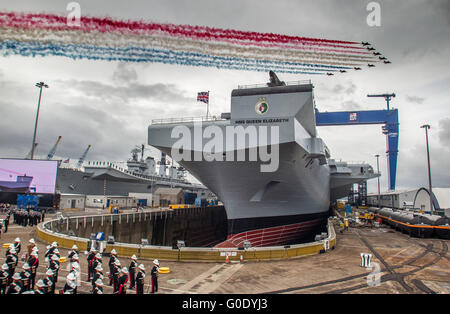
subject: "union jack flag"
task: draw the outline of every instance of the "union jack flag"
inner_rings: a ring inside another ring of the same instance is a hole
[[[199,92],[197,97],[197,101],[200,101],[208,104],[209,102],[209,91],[207,92]]]

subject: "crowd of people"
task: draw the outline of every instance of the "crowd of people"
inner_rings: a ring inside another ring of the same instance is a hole
[[[48,246],[44,258],[47,265],[44,277],[36,281],[36,276],[39,265],[39,250],[34,240],[30,238],[26,253],[22,255],[23,264],[21,269],[18,265],[21,248],[21,238],[16,238],[14,243],[10,244],[6,252],[6,259],[0,270],[0,294],[77,294],[77,289],[81,284],[81,272],[78,247],[74,245],[65,260],[61,260],[58,243],[54,242]],[[144,294],[145,266],[137,263],[136,255],[132,256],[129,268],[122,266],[114,248],[110,254],[108,265],[109,269],[109,285],[113,287],[113,294],[126,294],[127,288],[136,290],[136,294]],[[102,254],[92,247],[87,255],[88,269],[87,280],[91,285],[90,290],[91,294],[103,294],[104,280]],[[151,272],[151,294],[158,291],[158,282],[159,262],[155,258]],[[68,274],[65,278],[65,284],[62,290],[56,290],[56,285],[62,262],[68,262],[67,267]]]
[[[11,215],[13,218],[13,222],[18,225],[26,227],[27,226],[34,226],[44,221],[45,217],[45,209],[35,210],[34,206],[30,205],[26,206],[26,208],[15,208],[10,205],[11,204],[3,203],[0,206],[0,212],[6,213],[5,217],[0,225],[0,235],[3,231],[5,234],[8,230],[8,226],[10,222]]]
[[[11,207],[12,206],[8,203],[0,203],[0,211],[1,213],[5,213],[9,211]]]

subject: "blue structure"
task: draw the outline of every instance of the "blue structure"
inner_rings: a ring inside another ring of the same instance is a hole
[[[95,236],[95,240],[102,241],[106,240],[105,239],[105,235],[104,232],[97,232]]]
[[[17,208],[20,210],[26,210],[27,208],[27,206],[33,206],[33,210],[37,211],[37,209],[39,202],[39,196],[35,195],[26,195],[18,194],[17,197]]]
[[[350,216],[351,214],[351,206],[350,204],[346,204],[345,208],[345,212],[346,216]]]
[[[195,204],[196,198],[197,198],[197,194],[195,193],[185,192],[184,199],[184,204]]]
[[[316,126],[323,126],[354,125],[383,124],[383,132],[386,136],[387,144],[388,170],[389,190],[395,190],[396,180],[397,161],[398,149],[399,126],[398,117],[398,109],[382,110],[356,111],[332,112],[319,112],[316,108]]]
[[[207,199],[198,197],[195,200],[195,207],[203,207],[208,206],[208,204]]]

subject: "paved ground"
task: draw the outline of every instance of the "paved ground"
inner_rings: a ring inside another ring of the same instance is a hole
[[[450,293],[450,265],[448,248],[450,244],[449,240],[413,238],[388,228],[351,228],[343,234],[338,232],[336,249],[323,254],[303,257],[287,260],[243,263],[177,262],[160,261],[162,266],[170,267],[171,273],[159,275],[160,293],[209,293],[222,294],[237,293],[241,294],[272,293],[378,293],[386,294],[399,293]],[[12,242],[18,236],[22,241],[22,247],[26,247],[30,238],[35,238],[39,247],[40,261],[37,278],[43,278],[47,265],[43,259],[47,245],[36,237],[35,228],[18,226],[11,223],[7,234],[2,234],[0,244]],[[369,274],[377,268],[375,264],[371,270],[360,266],[360,253],[371,253],[373,257],[372,261],[379,265],[380,272],[371,277],[373,281],[366,281]],[[82,270],[82,286],[78,289],[79,293],[90,293],[90,283],[86,282],[87,274],[86,254],[79,254]],[[66,266],[63,262],[56,288],[62,289],[67,273]],[[148,275],[152,264],[152,260],[138,260],[145,265]],[[130,259],[118,256],[123,266],[129,266]],[[6,248],[1,248],[0,263],[4,262]],[[103,264],[105,274],[109,257],[104,257]],[[112,294],[112,287],[106,286],[103,292]],[[62,256],[67,256],[68,249],[60,249]],[[146,279],[147,284],[150,279],[149,274]],[[18,268],[22,266],[23,262],[19,262]],[[135,293],[129,289],[127,293]]]

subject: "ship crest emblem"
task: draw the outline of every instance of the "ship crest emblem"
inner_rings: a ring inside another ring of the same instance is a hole
[[[267,102],[265,97],[261,97],[257,103],[256,102],[255,109],[256,113],[261,114],[259,115],[263,115],[268,112],[269,106]]]

